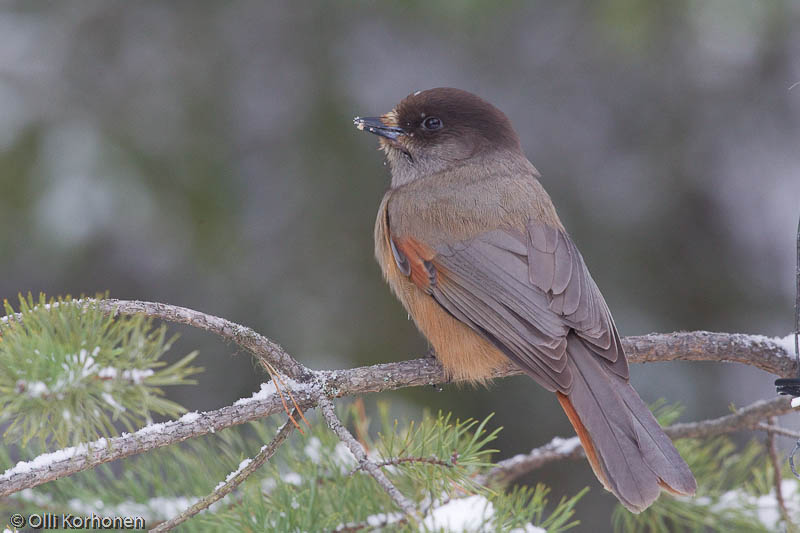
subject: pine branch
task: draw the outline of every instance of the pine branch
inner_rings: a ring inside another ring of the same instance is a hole
[[[565,459],[578,459],[586,457],[578,436],[566,439],[559,437],[553,438],[549,443],[533,449],[526,454],[518,454],[510,458],[500,461],[486,474],[478,477],[475,481],[482,485],[505,485],[520,477],[549,463]]]
[[[115,316],[120,314],[127,315],[142,314],[146,316],[176,323],[188,325],[217,335],[238,345],[252,354],[260,360],[265,359],[292,379],[309,379],[310,371],[292,357],[278,344],[247,327],[222,318],[179,306],[154,302],[127,300],[85,298],[85,299],[71,301],[69,305],[95,306],[102,310]],[[0,318],[0,322],[17,321],[22,320],[22,314],[18,313]],[[55,302],[46,306],[50,308],[65,304]]]
[[[767,418],[784,414],[792,411],[790,397],[781,396],[768,400],[759,400],[731,414],[717,418],[698,422],[674,424],[664,430],[672,439],[706,437],[729,433],[744,429],[755,429],[761,421]]]
[[[386,476],[377,464],[369,459],[363,447],[344,426],[337,416],[332,403],[326,396],[320,395],[317,401],[323,416],[330,428],[348,448],[358,462],[360,467],[370,474],[405,514],[411,517],[417,517],[417,511],[415,507],[394,485]]]
[[[799,440],[800,440],[800,432],[792,430],[787,429],[780,426],[763,423],[759,423],[754,429],[764,430],[765,431]]]
[[[775,433],[771,431],[767,431],[766,447],[773,472],[773,479],[775,492],[775,496],[779,512],[788,530],[794,531],[795,527],[791,520],[790,515],[785,502],[782,485],[781,465],[778,455]],[[777,419],[771,416],[768,423],[772,426],[777,425]]]
[[[457,455],[454,454],[451,459],[446,461],[434,456],[428,457],[398,457],[373,463],[380,468],[408,463],[416,463],[429,464],[451,468],[457,463]],[[363,465],[359,465],[348,473],[348,475],[353,475],[358,471],[363,469]]]
[[[258,454],[243,467],[231,475],[211,493],[175,517],[158,525],[149,531],[153,532],[164,532],[172,530],[179,525],[223,498],[237,487],[273,456],[284,441],[288,438],[295,426],[290,416],[288,420],[281,426],[272,441],[262,447]]]
[[[119,459],[146,452],[196,437],[262,418],[284,411],[280,397],[275,393],[262,400],[245,402],[202,413],[189,413],[177,420],[148,426],[136,432],[112,438],[102,438],[92,442],[40,455],[28,462],[21,462],[0,475],[0,498],[23,489],[29,488]],[[304,407],[312,407],[314,403],[310,394],[294,390],[295,395],[306,394],[298,403]]]
[[[157,415],[174,418],[186,411],[178,404],[164,398],[162,387],[195,383],[191,376],[203,370],[189,365],[198,352],[192,352],[173,364],[166,364],[164,357],[171,347],[176,337],[167,335],[167,325],[154,325],[155,319],[139,315],[113,318],[95,307],[82,307],[61,299],[53,310],[42,295],[35,301],[32,296],[20,299],[18,322],[0,322],[0,422],[6,444],[18,443],[25,448],[33,438],[41,452],[46,442],[57,447],[79,444],[90,440],[115,434],[120,424],[127,431],[133,431]],[[14,311],[10,304],[3,301],[3,308],[11,315]]]
[[[303,366],[277,344],[244,326],[190,309],[159,303],[118,300],[76,300],[71,305],[95,305],[110,313],[144,315],[193,326],[214,333],[237,344],[287,375],[285,392],[291,394],[300,409],[314,408],[323,397],[342,397],[447,382],[448,378],[438,361],[429,357],[413,360],[335,371],[314,371]],[[28,463],[22,462],[0,475],[0,497],[109,462],[284,411],[281,394],[273,393],[200,414],[191,413],[178,420],[147,427],[134,433],[81,445],[40,456]],[[796,364],[789,353],[788,342],[755,335],[692,332],[688,333],[657,334],[623,338],[623,344],[631,362],[683,360],[732,361],[750,365],[783,377],[795,375]],[[754,427],[766,417],[790,411],[788,399],[779,398],[768,402],[758,402],[728,417],[690,424],[678,424],[670,428],[672,438],[718,434]],[[497,378],[519,374],[518,370],[510,368],[494,373]],[[20,314],[0,318],[0,322],[22,320]],[[737,417],[747,417],[747,423],[729,423]]]
[[[779,340],[760,335],[696,331],[626,337],[621,340],[629,361],[637,363],[660,362],[677,360],[700,361],[735,362],[755,367],[778,376],[787,377],[795,375],[798,369],[789,347],[792,341],[791,335]]]
[[[700,361],[735,362],[755,367],[781,377],[794,376],[798,370],[789,348],[793,341],[790,335],[783,342],[760,335],[695,331],[625,337],[621,340],[629,361],[634,363],[661,362],[676,360]],[[116,314],[139,314],[172,322],[183,324],[214,333],[227,340],[232,341],[258,358],[265,358],[275,367],[290,377],[302,381],[308,380],[313,372],[295,359],[278,344],[247,327],[218,317],[187,308],[161,303],[130,300],[102,299],[74,300],[76,305],[95,305],[104,311]],[[425,383],[421,383],[419,379],[408,381],[396,376],[398,387],[435,383],[443,383],[448,381],[440,365],[430,357],[404,362],[413,365],[395,368],[396,371],[422,371]],[[496,378],[522,374],[518,369],[511,366],[494,374]],[[22,319],[18,314],[0,318],[0,322]],[[392,379],[390,367],[386,376]]]
[[[737,362],[758,368],[779,376],[789,376],[797,373],[797,365],[785,345],[760,335],[721,333],[697,331],[624,337],[622,341],[625,352],[630,362],[640,363],[678,360],[701,361]],[[235,343],[260,358],[264,357],[274,366],[293,379],[306,380],[312,372],[293,358],[276,343],[249,328],[218,317],[181,307],[160,303],[109,299],[105,300],[84,300],[96,304],[103,310],[121,314],[139,314],[196,327],[216,334]],[[431,369],[418,363],[432,358],[414,360],[421,369],[426,371],[431,383],[442,383],[448,381],[438,363]],[[495,374],[496,378],[522,374],[517,368],[510,367]],[[416,386],[417,380],[405,386]],[[416,370],[412,368],[399,370]]]

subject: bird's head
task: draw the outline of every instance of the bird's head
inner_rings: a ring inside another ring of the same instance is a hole
[[[423,177],[447,170],[474,158],[501,152],[521,153],[519,140],[508,119],[499,109],[469,92],[452,88],[436,88],[413,93],[401,101],[393,110],[379,117],[355,117],[354,123],[358,129],[378,135],[392,171],[392,186],[397,187]]]

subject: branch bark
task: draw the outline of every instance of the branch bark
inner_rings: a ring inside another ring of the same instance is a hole
[[[755,367],[780,377],[790,377],[797,374],[797,364],[788,350],[789,339],[783,342],[760,335],[695,331],[625,337],[622,342],[629,361],[637,363],[660,362],[679,360],[698,361],[733,362]]]

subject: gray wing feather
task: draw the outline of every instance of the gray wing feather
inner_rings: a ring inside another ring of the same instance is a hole
[[[530,281],[551,296],[550,309],[563,318],[568,325],[582,338],[598,349],[598,354],[612,363],[624,358],[614,323],[604,299],[588,270],[579,251],[565,232],[532,220],[527,226],[530,244],[529,267]],[[550,284],[536,276],[539,272],[532,265],[540,261],[553,264],[559,282]],[[544,253],[536,243],[545,239],[553,242],[551,253]],[[628,377],[627,365],[615,364],[612,369],[622,377]],[[532,237],[535,235],[546,235],[547,237]]]
[[[498,346],[514,361],[548,389],[568,393],[571,389],[573,377],[567,362],[567,336],[571,330],[585,340],[615,374],[627,379],[627,366],[613,321],[602,297],[588,271],[578,250],[564,231],[536,222],[528,223],[526,235],[510,230],[496,230],[485,233],[471,240],[436,247],[437,255],[434,261],[438,280],[430,293],[447,311]]]

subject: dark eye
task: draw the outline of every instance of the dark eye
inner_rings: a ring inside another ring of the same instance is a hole
[[[436,117],[429,117],[424,120],[422,124],[425,129],[430,130],[437,130],[443,127],[442,121]]]

